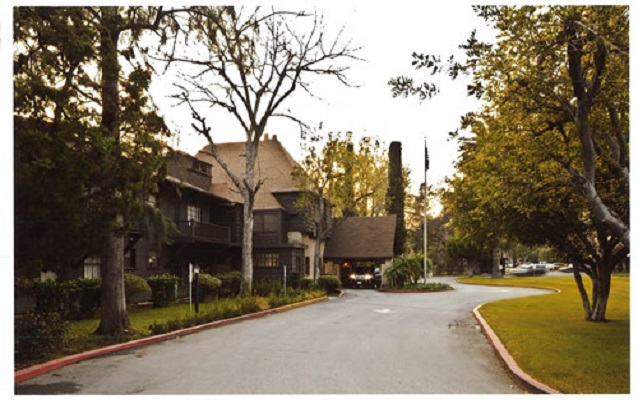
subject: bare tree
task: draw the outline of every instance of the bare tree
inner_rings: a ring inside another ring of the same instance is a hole
[[[194,121],[192,127],[209,141],[212,155],[228,175],[243,198],[242,293],[251,293],[253,276],[252,254],[254,198],[262,182],[256,180],[254,173],[260,140],[271,117],[287,118],[299,124],[303,130],[306,126],[300,118],[283,109],[282,105],[298,88],[313,96],[310,78],[325,75],[336,79],[346,86],[352,86],[345,76],[349,68],[347,62],[358,59],[355,55],[358,49],[349,41],[342,41],[343,28],[333,40],[327,41],[324,34],[325,26],[321,15],[300,12],[251,10],[244,9],[200,7],[192,10],[190,23],[196,39],[206,45],[206,51],[200,56],[189,49],[187,55],[164,57],[169,61],[187,64],[194,72],[181,74],[185,83],[177,85],[181,91],[176,97],[189,107]],[[214,109],[221,107],[239,122],[245,134],[245,167],[243,175],[233,173],[217,151],[214,135],[205,115],[197,107],[202,104]]]

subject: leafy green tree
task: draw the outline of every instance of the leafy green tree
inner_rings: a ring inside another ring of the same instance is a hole
[[[86,64],[97,57],[95,49],[89,45],[95,32],[72,28],[88,17],[82,8],[65,10],[16,7],[14,13],[14,36],[15,40],[14,77],[15,195],[15,248],[16,272],[37,276],[42,269],[54,271],[63,279],[72,267],[77,267],[87,255],[98,251],[96,244],[104,236],[90,207],[93,195],[87,188],[92,177],[99,167],[92,159],[100,156],[100,148],[89,146],[100,136],[96,128],[83,122],[97,118],[96,112],[90,108],[77,106],[89,99],[78,97],[77,87],[80,83],[75,77],[82,74]]]
[[[300,190],[300,195],[296,202],[296,207],[302,211],[308,224],[312,227],[315,245],[315,280],[319,276],[320,246],[331,234],[335,226],[346,218],[374,209],[375,203],[369,200],[378,199],[386,182],[383,174],[375,173],[387,169],[387,163],[383,159],[383,152],[380,141],[363,136],[356,149],[352,141],[352,133],[348,131],[343,138],[340,133],[328,133],[325,143],[319,148],[320,136],[310,137],[310,143],[303,144],[307,154],[293,173]],[[334,217],[339,218],[335,223]]]
[[[468,58],[462,64],[451,59],[446,63],[434,56],[414,54],[414,66],[435,72],[444,71],[454,78],[460,73],[473,72],[473,78],[467,92],[484,100],[486,105],[481,112],[464,116],[461,126],[470,128],[476,136],[464,147],[458,175],[452,183],[453,191],[465,193],[467,202],[455,201],[457,224],[465,224],[472,236],[501,232],[527,243],[550,243],[569,256],[576,267],[574,276],[580,291],[586,320],[604,321],[610,286],[610,275],[618,263],[625,259],[629,250],[629,118],[628,81],[629,61],[628,8],[623,6],[490,7],[475,7],[478,14],[499,31],[497,44],[481,43],[473,34],[464,46]],[[417,86],[407,78],[391,81],[395,95],[418,94],[424,99],[437,91],[423,85]],[[580,271],[592,277],[591,298],[584,287]]]
[[[48,241],[49,250],[62,241],[73,244],[76,237],[79,248],[64,259],[49,258],[50,251],[45,248],[39,261],[44,267],[51,263],[58,268],[69,267],[62,264],[72,260],[78,261],[94,252],[100,253],[102,282],[101,319],[96,333],[118,336],[126,332],[129,327],[124,291],[124,244],[127,233],[127,221],[142,213],[148,193],[156,190],[157,181],[162,178],[164,145],[160,137],[169,133],[147,94],[152,72],[148,64],[141,62],[140,55],[146,50],[137,46],[143,30],[151,30],[163,37],[156,43],[163,44],[168,26],[175,30],[175,19],[169,18],[177,10],[165,11],[161,8],[128,7],[17,7],[14,16],[15,47],[14,62],[16,135],[19,139],[16,173],[40,180],[24,181],[17,190],[17,198],[25,197],[25,206],[18,204],[16,212],[19,218],[16,223],[17,238],[21,241],[38,230],[47,234],[40,241]],[[78,181],[66,182],[53,171],[57,167]],[[55,226],[60,226],[73,237],[56,235]],[[41,192],[47,193],[54,201],[33,199]],[[43,213],[42,208],[49,205],[55,208]],[[47,188],[34,189],[35,181]],[[61,219],[47,218],[57,214]],[[54,226],[45,226],[53,220]],[[35,214],[39,219],[30,219]]]
[[[205,54],[198,59],[196,52],[188,51],[178,55],[166,55],[166,59],[191,67],[197,71],[184,77],[185,83],[179,85],[181,93],[175,96],[189,106],[194,121],[193,128],[208,140],[212,156],[227,174],[243,198],[242,293],[251,293],[253,280],[252,248],[253,244],[253,219],[254,197],[262,184],[255,177],[255,164],[258,156],[259,142],[271,118],[280,117],[288,119],[305,126],[301,120],[284,109],[284,105],[298,89],[311,93],[310,77],[330,76],[347,85],[346,73],[348,66],[343,62],[354,59],[356,50],[349,42],[342,43],[340,35],[328,44],[320,15],[279,11],[264,12],[260,7],[253,11],[242,8],[226,7],[197,7],[191,11],[190,27],[195,38],[205,46]],[[236,174],[229,169],[225,160],[218,153],[214,134],[205,115],[195,106],[203,103],[210,109],[227,111],[240,125],[245,135],[245,166],[243,174]]]

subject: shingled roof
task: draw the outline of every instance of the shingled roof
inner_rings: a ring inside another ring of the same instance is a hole
[[[324,254],[324,259],[341,259],[362,260],[389,259],[393,257],[393,252],[396,224],[396,215],[372,217],[350,217],[337,223],[331,237],[327,243]]]
[[[255,180],[263,180],[263,184],[255,196],[254,210],[284,208],[271,193],[276,192],[297,191],[297,186],[292,177],[293,168],[299,165],[277,139],[276,135],[269,140],[266,136],[260,143],[255,172]],[[213,176],[210,191],[215,195],[239,202],[243,202],[241,195],[219,164],[212,156],[209,144],[197,153],[196,157],[213,165]],[[240,177],[244,177],[245,163],[245,142],[216,143],[219,154],[232,172]]]

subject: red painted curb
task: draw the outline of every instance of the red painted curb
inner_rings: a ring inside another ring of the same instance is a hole
[[[216,328],[248,320],[257,319],[273,314],[287,311],[304,306],[328,300],[327,296],[302,302],[288,305],[273,309],[266,310],[229,319],[216,321],[180,330],[118,344],[77,354],[70,355],[65,357],[29,367],[15,372],[15,379],[14,383],[19,383],[59,368],[85,360],[120,351],[174,339],[179,337],[197,333],[204,330]]]
[[[516,380],[525,388],[531,392],[535,393],[554,394],[560,394],[562,393],[536,380],[526,373],[521,369],[492,329],[482,316],[479,311],[483,304],[481,304],[474,309],[473,313],[479,324],[482,330],[488,339],[490,343],[498,355],[503,361]]]

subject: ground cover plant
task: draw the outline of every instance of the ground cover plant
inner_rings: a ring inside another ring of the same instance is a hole
[[[564,393],[583,393],[592,394],[629,393],[630,383],[630,351],[629,276],[613,276],[611,284],[611,293],[607,310],[608,321],[596,323],[585,321],[579,293],[573,277],[514,278],[502,279],[478,278],[461,278],[458,282],[477,284],[551,288],[558,289],[559,293],[499,301],[484,305],[479,311],[494,330],[509,352],[523,370],[536,379]],[[583,277],[584,284],[590,285],[589,278]]]
[[[221,298],[199,304],[199,311],[197,315],[189,304],[173,304],[163,307],[132,309],[128,311],[131,324],[129,335],[122,337],[114,337],[93,334],[100,322],[99,318],[85,319],[66,322],[64,334],[57,342],[59,346],[54,348],[49,345],[37,347],[36,351],[31,351],[27,354],[21,354],[17,351],[34,345],[18,340],[15,357],[15,366],[16,370],[65,356],[103,347],[114,344],[146,337],[187,327],[224,319],[312,299],[322,297],[326,295],[323,290],[291,290],[288,296],[282,296]],[[47,351],[40,351],[42,347]]]

